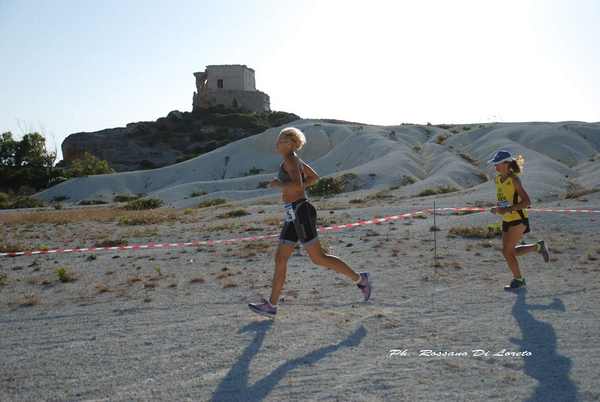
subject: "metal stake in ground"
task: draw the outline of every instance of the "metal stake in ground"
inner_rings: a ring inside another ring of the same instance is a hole
[[[433,216],[434,222],[433,226],[434,242],[434,268],[437,268],[438,264],[437,257],[437,235],[436,214],[436,209],[435,200],[434,198],[433,205]]]

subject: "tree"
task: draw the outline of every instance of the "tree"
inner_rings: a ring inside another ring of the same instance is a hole
[[[2,167],[15,165],[15,155],[18,144],[13,138],[11,132],[6,132],[1,135],[0,140],[0,166]]]
[[[53,166],[56,159],[56,152],[47,152],[45,138],[40,134],[35,132],[27,134],[19,142],[14,140],[11,132],[4,132],[0,138],[0,190],[18,191],[21,187],[28,187],[38,190],[47,187],[54,175]]]
[[[114,170],[109,167],[107,160],[101,160],[89,153],[85,152],[82,158],[73,160],[71,163],[71,167],[67,170],[67,175],[70,177],[76,177],[110,173],[114,173]]]

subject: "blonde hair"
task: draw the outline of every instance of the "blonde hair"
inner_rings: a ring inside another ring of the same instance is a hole
[[[510,162],[509,168],[512,172],[513,174],[518,175],[522,174],[523,172],[525,160],[523,156],[522,155],[518,155],[512,162]]]
[[[306,143],[306,138],[302,131],[294,127],[289,127],[282,129],[279,135],[284,137],[288,139],[294,143],[296,150],[300,150]]]

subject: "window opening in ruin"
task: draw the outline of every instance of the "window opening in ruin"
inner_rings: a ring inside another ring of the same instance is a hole
[[[217,82],[217,87],[220,89],[224,88],[223,87],[223,81],[222,79],[218,79]]]

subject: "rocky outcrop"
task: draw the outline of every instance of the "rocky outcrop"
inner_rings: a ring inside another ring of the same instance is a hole
[[[64,164],[68,165],[72,161],[79,158],[86,152],[106,161],[116,171],[126,171],[156,168],[179,162],[211,151],[229,143],[261,132],[269,128],[285,124],[298,119],[298,115],[282,112],[246,113],[231,112],[223,109],[213,109],[206,111],[183,112],[173,110],[168,115],[153,122],[128,123],[126,127],[107,129],[95,132],[82,132],[69,135],[62,144]]]

